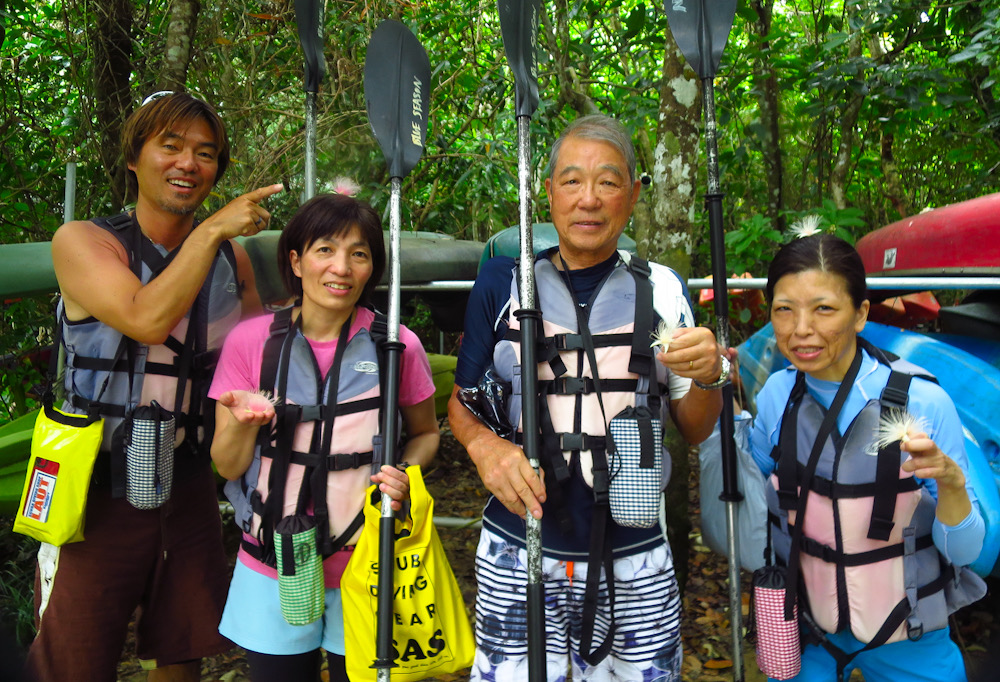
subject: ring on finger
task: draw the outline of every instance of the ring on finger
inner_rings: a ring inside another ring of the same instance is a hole
[[[255,219],[254,225],[259,227],[261,224],[263,222],[261,217],[259,216],[258,215]]]
[[[694,366],[694,364],[693,360],[689,360],[689,370],[692,370]]]

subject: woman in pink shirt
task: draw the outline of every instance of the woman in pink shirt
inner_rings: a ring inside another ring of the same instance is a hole
[[[218,400],[212,457],[220,474],[230,480],[225,489],[244,534],[219,632],[246,649],[252,680],[319,679],[320,649],[326,649],[331,680],[346,680],[340,579],[360,532],[366,488],[374,481],[398,511],[409,490],[405,470],[381,465],[381,348],[385,335],[385,319],[366,306],[383,272],[386,258],[381,221],[370,205],[344,193],[317,196],[299,208],[282,233],[278,248],[279,268],[286,287],[297,300],[291,308],[243,322],[230,333],[223,348],[209,396]],[[274,532],[283,519],[316,528],[316,549],[322,559],[326,606],[313,622],[292,625],[285,619],[279,598]],[[436,452],[440,437],[433,402],[434,387],[427,357],[417,336],[402,326],[398,338],[404,345],[398,407],[408,438],[400,453],[403,463],[427,465]]]

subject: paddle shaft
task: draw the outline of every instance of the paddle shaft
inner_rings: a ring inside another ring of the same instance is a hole
[[[389,275],[388,329],[385,356],[386,376],[382,430],[384,441],[384,464],[396,466],[398,459],[399,426],[395,406],[398,406],[401,355],[405,347],[399,340],[400,298],[400,268],[401,178],[393,177],[391,181],[390,209],[389,250],[388,257]],[[382,494],[379,533],[379,563],[376,642],[376,660],[372,666],[378,670],[377,680],[390,680],[390,668],[395,667],[392,644],[393,624],[395,514],[391,507],[391,497]]]
[[[307,201],[315,195],[316,181],[316,149],[317,127],[317,92],[306,92],[305,144],[304,182],[303,201]]]
[[[738,534],[738,502],[744,499],[738,488],[734,431],[733,386],[730,381],[721,388],[723,404],[720,420],[720,438],[722,461],[723,489],[720,499],[726,503],[727,539],[731,635],[733,648],[733,679],[740,682],[744,679],[742,649],[742,602]],[[709,222],[717,342],[726,350],[729,346],[729,311],[726,281],[727,275],[723,226],[722,195],[720,191],[713,79],[709,77],[702,80],[705,117],[705,130],[708,176],[708,191],[705,196]]]
[[[534,256],[533,245],[530,152],[530,115],[517,116],[520,239],[519,277],[520,309],[514,313],[521,323],[522,419],[523,447],[530,464],[538,475],[540,468],[538,449],[539,422],[538,408],[536,342],[541,315],[535,307]],[[541,522],[529,513],[526,517],[528,664],[529,682],[543,682],[546,678],[544,603],[544,586],[542,580]]]

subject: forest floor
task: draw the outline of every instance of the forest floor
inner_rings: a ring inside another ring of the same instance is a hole
[[[689,496],[693,527],[688,578],[683,597],[682,635],[684,648],[683,681],[713,682],[733,679],[732,648],[728,617],[728,579],[726,559],[700,544],[697,451],[692,448]],[[464,450],[451,435],[445,421],[441,448],[435,462],[424,474],[428,488],[435,499],[435,515],[476,520],[480,514],[488,495]],[[954,620],[956,637],[966,653],[970,682],[996,680],[997,653],[1000,649],[1000,581],[990,580],[990,592],[985,599],[958,612]],[[479,530],[470,528],[440,528],[439,533],[466,602],[467,614],[472,622],[475,595],[474,560]],[[203,660],[202,681],[241,682],[248,679],[243,651],[237,648],[226,654]],[[146,678],[132,652],[130,636],[119,669],[119,681],[138,682]],[[758,682],[765,679],[756,666],[751,635],[744,639],[744,674],[746,682]],[[228,523],[226,537],[231,556],[235,555],[237,536],[232,523]],[[441,682],[457,682],[468,679],[468,670],[437,679]],[[748,604],[749,574],[743,573],[744,626]]]

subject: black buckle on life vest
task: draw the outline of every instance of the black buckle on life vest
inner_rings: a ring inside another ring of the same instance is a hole
[[[871,518],[867,537],[883,541],[888,541],[895,523],[891,519],[879,518],[874,513]]]
[[[298,420],[300,422],[323,421],[325,417],[325,405],[308,405],[304,406],[298,406],[299,415]]]
[[[560,377],[552,381],[553,392],[563,395],[591,394],[594,390],[594,385],[593,380],[589,377]]]
[[[559,449],[563,451],[582,450],[605,449],[607,440],[604,436],[595,436],[584,433],[558,433]]]
[[[908,392],[891,385],[886,385],[881,394],[881,400],[884,402],[889,402],[895,407],[906,407],[908,400]]]
[[[569,350],[583,350],[584,346],[582,336],[579,334],[558,334],[553,337],[554,346],[558,351]]]
[[[328,455],[326,465],[328,471],[339,471],[359,468],[366,465],[370,465],[373,460],[373,451],[363,453],[353,452],[355,453]]]
[[[595,465],[592,470],[593,476],[593,481],[594,501],[595,505],[609,504],[609,486],[610,480],[607,467],[599,467]]]

